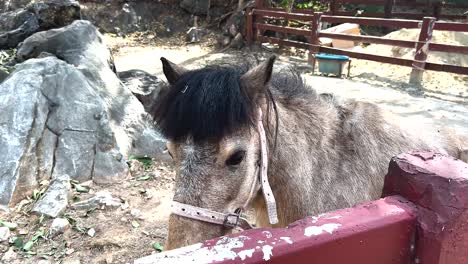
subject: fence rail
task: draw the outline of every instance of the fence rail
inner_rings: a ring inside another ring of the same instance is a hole
[[[166,263],[244,263],[249,264],[266,263],[326,263],[397,264],[417,263],[430,264],[468,264],[468,252],[466,248],[468,240],[468,169],[466,163],[443,155],[425,152],[413,152],[399,155],[391,160],[383,188],[382,198],[353,207],[305,218],[294,223],[285,228],[259,228],[212,239],[190,246],[144,257],[135,261],[134,264]]]
[[[440,2],[425,2],[427,3],[387,0],[327,0],[329,9],[324,13],[328,15],[349,16],[356,16],[356,11],[344,11],[339,9],[346,4],[360,4],[376,6],[383,6],[383,12],[368,12],[364,11],[360,16],[368,17],[389,18],[421,19],[427,15],[433,16],[437,19],[467,19],[466,15],[460,14],[444,14],[444,9],[468,9],[468,4],[451,4]],[[418,13],[398,12],[393,10],[397,7],[412,7],[427,10],[423,13]],[[305,9],[295,9],[291,12],[298,13],[306,13],[310,14],[314,11]]]
[[[320,13],[305,13],[285,12],[284,10],[265,7],[261,0],[255,1],[261,8],[253,8],[248,11],[247,24],[247,40],[250,45],[255,41],[266,42],[310,50],[310,54],[325,53],[344,55],[354,58],[399,65],[414,68],[410,77],[410,83],[420,83],[422,79],[422,74],[424,70],[440,71],[468,75],[468,67],[426,62],[429,51],[446,52],[457,54],[468,54],[468,46],[452,45],[441,43],[432,43],[432,35],[434,30],[458,32],[468,32],[468,23],[436,21],[435,18],[427,17],[422,20],[390,19],[386,18],[333,16]],[[321,32],[321,22],[336,23],[352,23],[369,26],[379,26],[393,28],[407,28],[420,29],[419,40],[401,40],[372,36],[352,35],[339,33]],[[379,44],[416,49],[414,60],[379,55],[322,46],[318,40],[322,37],[366,43]],[[266,31],[303,36],[307,39],[308,43],[265,36]],[[267,23],[271,20],[294,20],[306,22],[307,28],[298,28]],[[313,57],[310,62],[315,63]]]

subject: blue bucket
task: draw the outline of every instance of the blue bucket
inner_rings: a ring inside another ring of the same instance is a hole
[[[331,74],[338,76],[341,76],[342,74],[343,67],[345,63],[345,62],[349,61],[349,57],[347,56],[342,55],[326,54],[318,54],[314,57],[318,60],[319,68],[320,73]]]

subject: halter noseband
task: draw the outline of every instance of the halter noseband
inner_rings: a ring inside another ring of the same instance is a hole
[[[172,213],[183,217],[205,222],[221,225],[230,228],[239,227],[245,230],[253,228],[244,217],[241,216],[242,211],[251,201],[254,195],[255,186],[258,181],[254,180],[249,197],[243,207],[238,208],[234,213],[222,213],[203,208],[181,203],[174,201],[172,203]],[[266,204],[270,224],[274,224],[278,223],[276,202],[267,177],[268,163],[267,144],[265,131],[263,125],[262,111],[258,108],[259,114],[258,113],[257,129],[259,134],[260,142],[261,158],[259,175],[258,179],[259,179]]]

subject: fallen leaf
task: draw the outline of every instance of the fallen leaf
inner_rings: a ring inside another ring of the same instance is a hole
[[[163,251],[163,247],[160,243],[156,242],[155,241],[152,245],[152,246],[156,251],[161,252]]]
[[[131,223],[134,228],[136,228],[140,227],[140,224],[136,221],[132,221],[132,223]]]
[[[0,220],[0,226],[4,226],[9,228],[10,230],[14,230],[16,229],[18,225],[15,223],[7,222],[3,222],[5,221]]]
[[[91,188],[87,187],[77,184],[74,185],[76,191],[82,193],[87,193],[91,190],[89,189]]]
[[[25,245],[24,243],[23,250],[26,251],[30,251],[33,245],[34,245],[34,241],[30,240],[28,242],[27,241]]]
[[[12,243],[16,248],[21,249],[23,247],[23,243],[24,243],[22,238],[20,237],[15,237],[11,240],[13,241]]]
[[[146,175],[139,177],[135,180],[140,181],[146,181],[150,179],[152,177],[149,175]]]

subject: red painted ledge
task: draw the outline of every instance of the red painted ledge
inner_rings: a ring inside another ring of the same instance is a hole
[[[400,196],[392,196],[353,207],[324,214],[314,217],[308,217],[292,224],[286,228],[267,229],[263,228],[251,230],[214,239],[190,246],[145,257],[134,261],[135,264],[160,263],[263,263],[267,261],[271,263],[335,263],[386,264],[409,263],[411,258],[411,240],[413,235],[416,218],[416,212],[413,205]]]

